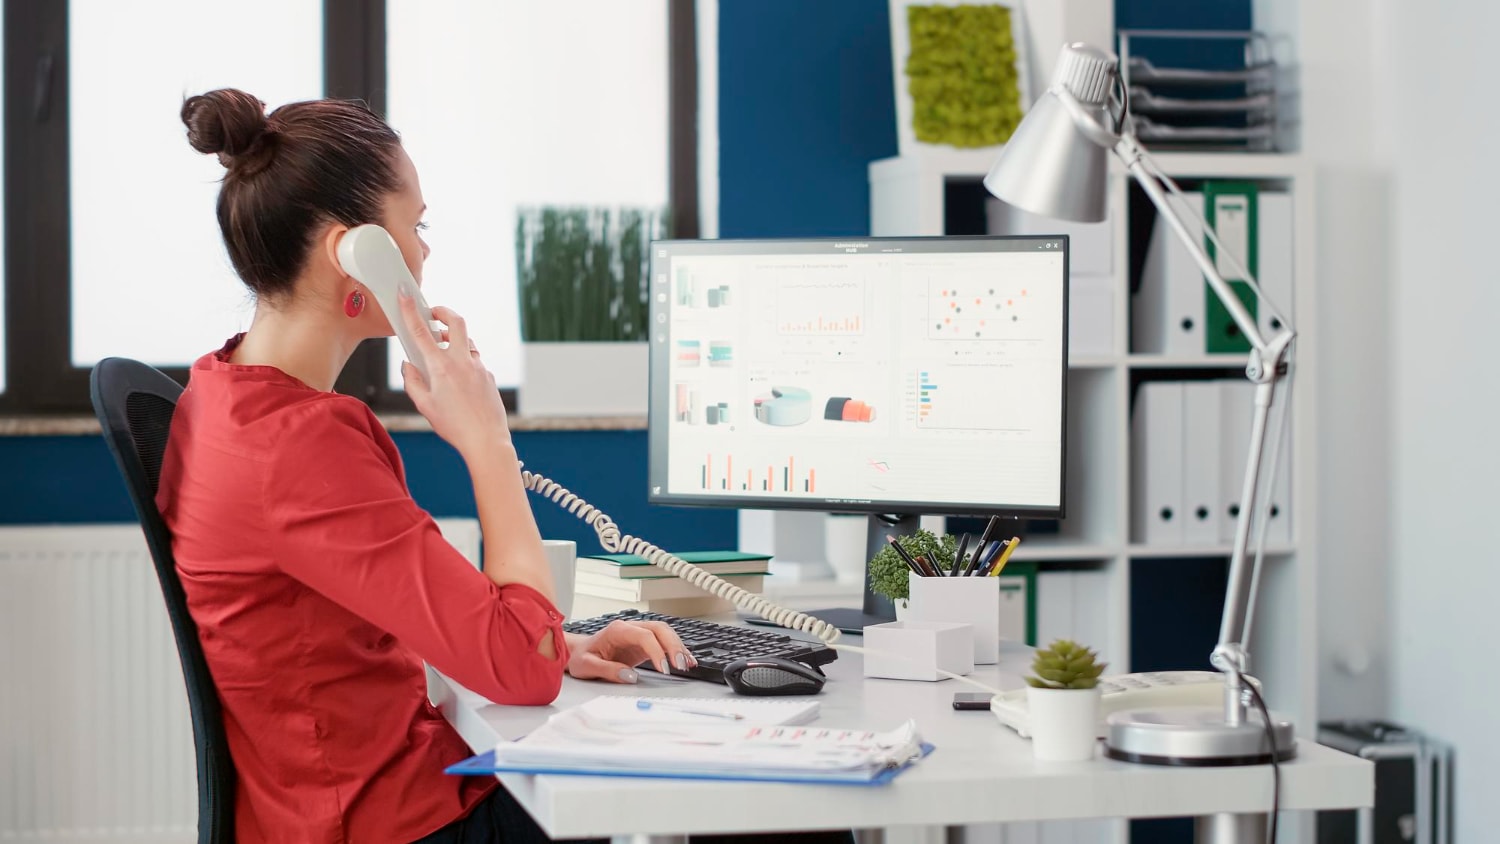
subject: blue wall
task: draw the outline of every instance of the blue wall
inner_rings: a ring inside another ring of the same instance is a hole
[[[729,510],[689,510],[647,506],[646,440],[644,431],[516,433],[516,447],[529,468],[540,471],[579,494],[609,514],[628,532],[680,550],[734,548],[737,537],[736,513]],[[0,437],[0,524],[126,522],[136,517],[101,436],[60,436],[56,437]],[[401,451],[413,497],[434,516],[472,516],[476,513],[467,472],[455,451],[431,433],[401,433],[393,436]],[[581,553],[599,550],[592,531],[565,511],[535,497],[533,509],[544,537],[578,540]]]
[[[719,14],[719,113],[720,233],[722,237],[801,237],[869,234],[868,162],[897,154],[888,7],[884,0],[840,0],[834,2],[795,0],[721,0]]]

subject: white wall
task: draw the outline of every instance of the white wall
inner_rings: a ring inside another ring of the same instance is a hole
[[[1500,456],[1495,431],[1500,402],[1495,366],[1495,324],[1500,313],[1495,196],[1500,193],[1500,163],[1494,146],[1500,125],[1495,109],[1494,42],[1500,34],[1500,7],[1480,0],[1434,0],[1421,4],[1382,0],[1390,10],[1389,24],[1377,42],[1378,56],[1391,67],[1387,120],[1391,141],[1393,258],[1389,302],[1392,374],[1387,402],[1392,437],[1391,500],[1393,555],[1390,581],[1393,666],[1391,697],[1392,717],[1457,744],[1457,841],[1493,841],[1500,826],[1500,803],[1493,798],[1500,775],[1500,734],[1494,712],[1500,685],[1493,658],[1499,626],[1500,570],[1493,553]]]
[[[1500,569],[1489,558],[1486,532],[1500,459],[1491,429],[1500,404],[1488,347],[1500,301],[1491,221],[1500,220],[1489,199],[1500,187],[1500,164],[1489,146],[1499,127],[1486,59],[1500,28],[1500,10],[1479,0],[1438,0],[1422,4],[1385,0],[1262,0],[1271,7],[1297,9],[1304,151],[1319,164],[1319,321],[1311,327],[1321,355],[1320,514],[1321,711],[1323,716],[1385,716],[1456,745],[1456,841],[1489,841],[1500,826],[1500,806],[1489,795],[1500,772],[1500,740],[1490,711],[1500,683],[1489,663],[1490,641],[1500,629]]]
[[[1256,5],[1256,26],[1279,36],[1291,34],[1298,63],[1290,76],[1299,96],[1301,149],[1315,162],[1317,179],[1317,321],[1299,323],[1304,346],[1316,344],[1319,366],[1317,460],[1319,477],[1318,586],[1319,628],[1319,712],[1321,719],[1387,716],[1390,657],[1387,585],[1389,566],[1389,428],[1385,402],[1390,390],[1387,343],[1387,292],[1389,285],[1389,174],[1378,124],[1382,56],[1377,43],[1378,16],[1368,0],[1260,0]]]

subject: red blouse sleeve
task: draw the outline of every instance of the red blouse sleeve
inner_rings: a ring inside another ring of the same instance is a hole
[[[266,472],[262,494],[268,514],[271,546],[281,570],[396,638],[418,656],[463,685],[499,704],[544,705],[556,699],[568,657],[558,610],[536,590],[517,584],[499,587],[479,571],[442,537],[432,518],[416,504],[406,489],[393,444],[363,407],[320,402],[290,425]],[[551,630],[556,657],[548,659],[536,651],[543,636]]]

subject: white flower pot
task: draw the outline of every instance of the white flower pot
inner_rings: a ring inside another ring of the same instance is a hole
[[[908,599],[901,599],[893,601],[897,621],[904,621],[908,620],[910,611]]]
[[[1097,687],[1092,689],[1045,689],[1027,687],[1030,714],[1032,747],[1035,758],[1047,761],[1087,761],[1094,757],[1100,708],[1100,691]]]

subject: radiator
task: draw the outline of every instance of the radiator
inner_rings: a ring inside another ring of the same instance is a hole
[[[140,527],[131,524],[0,528],[0,842],[107,842],[165,844],[197,840],[196,770],[190,719],[179,661],[158,583]],[[476,519],[438,520],[445,535],[471,560],[479,559],[479,533]]]
[[[0,840],[22,842],[112,841],[167,842],[196,840],[196,771],[186,694],[165,607],[140,527],[131,525],[0,528],[0,760]]]

